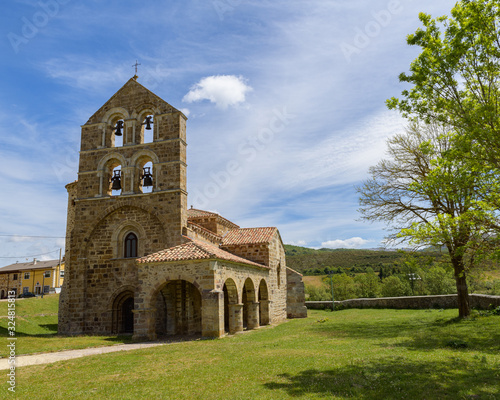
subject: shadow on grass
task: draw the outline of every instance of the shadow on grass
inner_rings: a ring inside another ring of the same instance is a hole
[[[263,384],[268,390],[283,390],[291,397],[307,397],[312,394],[323,395],[327,398],[334,396],[367,400],[392,399],[399,399],[403,398],[414,399],[500,399],[500,388],[497,383],[500,376],[498,365],[489,364],[485,359],[481,360],[468,361],[452,358],[447,362],[428,362],[414,361],[398,358],[392,358],[373,362],[367,365],[355,364],[327,370],[305,370],[296,375],[284,374],[278,376],[277,381]]]
[[[43,324],[38,326],[48,330],[55,332],[57,332],[58,328],[58,324]]]
[[[331,323],[323,324],[316,324],[312,326],[312,331],[330,337],[342,337],[361,340],[388,340],[379,342],[378,346],[389,347],[405,347],[411,350],[431,351],[444,348],[477,350],[485,353],[496,354],[500,353],[500,331],[495,327],[483,325],[481,324],[491,318],[491,322],[500,321],[500,317],[494,316],[466,319],[440,317],[438,313],[432,320],[420,317],[400,319],[390,318],[386,320],[364,321],[351,321],[340,324]],[[390,340],[401,338],[400,342],[390,342]]]
[[[35,334],[31,333],[25,333],[18,328],[16,327],[15,333],[14,337],[53,337],[57,336],[57,324],[56,327],[56,332],[40,333]],[[0,337],[4,337],[10,336],[10,332],[7,328],[1,327],[0,328]],[[44,325],[39,325],[42,326]]]

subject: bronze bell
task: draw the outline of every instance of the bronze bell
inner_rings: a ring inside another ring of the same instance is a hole
[[[147,130],[151,130],[152,129],[151,126],[152,121],[153,117],[151,116],[147,116],[144,123],[143,122],[143,126],[145,124],[146,125],[145,129]]]
[[[141,177],[143,180],[143,187],[148,187],[153,186],[153,178],[151,172],[151,168],[149,167],[144,167],[143,170],[143,174]]]
[[[122,189],[121,184],[121,171],[119,170],[115,170],[114,173],[113,177],[111,179],[112,185],[111,189],[114,190],[120,190]]]
[[[122,120],[118,120],[115,127],[116,128],[115,135],[118,136],[122,136],[122,131],[124,123]]]

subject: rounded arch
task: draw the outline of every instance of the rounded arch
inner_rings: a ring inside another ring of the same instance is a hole
[[[120,181],[123,190],[124,184],[124,176],[125,178],[124,170],[127,166],[126,160],[122,155],[117,152],[113,152],[105,156],[99,161],[97,169],[97,175],[100,181],[99,190],[99,195],[111,195],[111,179],[114,174],[114,171],[120,169]]]
[[[133,166],[138,166],[142,163],[147,163],[145,162],[150,161],[154,164],[159,164],[159,159],[156,153],[148,149],[142,149],[134,153],[134,154],[130,160],[130,165]]]
[[[228,295],[228,303],[231,304],[238,304],[239,302],[239,292],[236,284],[232,278],[227,278],[224,283],[223,288],[223,290],[226,290]]]
[[[126,220],[116,227],[111,237],[111,239],[113,250],[113,258],[125,258],[124,245],[125,239],[128,234],[132,233],[136,235],[138,241],[137,248],[137,257],[143,256],[145,252],[144,245],[146,238],[146,234],[145,230],[142,225],[141,225],[135,221],[130,220]]]
[[[149,294],[146,298],[145,303],[148,308],[154,308],[155,297],[163,287],[167,284],[172,281],[178,280],[185,281],[191,284],[201,293],[202,289],[199,283],[191,275],[181,273],[171,277],[168,275],[162,279],[161,279],[149,290]]]
[[[261,279],[258,289],[259,314],[259,321],[260,325],[269,325],[269,298],[268,287],[267,283],[265,279]]]
[[[116,334],[125,333],[133,333],[134,327],[134,316],[133,312],[134,306],[134,288],[130,286],[125,286],[116,291],[111,298],[112,298],[111,306],[112,312],[112,332]]]
[[[153,292],[152,301],[155,317],[155,330],[157,336],[168,335],[190,335],[201,334],[202,330],[202,314],[201,309],[202,299],[201,292],[198,287],[184,279],[177,279],[165,281]]]
[[[129,111],[122,107],[113,107],[105,113],[101,121],[102,122],[107,123],[108,125],[113,123],[120,119],[130,119],[130,116]]]
[[[239,304],[239,299],[238,290],[237,286],[232,278],[227,278],[223,285],[224,313],[224,332],[231,332],[230,315],[230,305],[235,305]]]
[[[132,220],[121,218],[119,223],[115,222],[109,223],[109,218],[113,219],[113,213],[120,212],[129,213],[127,209],[134,210],[134,209],[143,211],[149,218],[148,228],[155,230],[157,234],[161,236],[165,234],[165,230],[166,222],[151,209],[146,206],[117,204],[109,207],[94,219],[95,223],[82,235],[82,253],[84,258],[88,259],[90,256],[90,250],[94,244],[94,240],[99,230],[103,229],[103,225],[109,227],[113,227],[109,237],[109,243],[113,245],[113,249],[118,249],[118,234],[122,239],[128,231],[132,231],[138,235],[139,243],[138,253],[143,255],[146,251],[151,252],[159,251],[161,248],[153,247],[146,247],[145,242],[146,233],[140,224]],[[113,254],[112,257],[117,257],[118,252]],[[131,228],[128,230],[127,227]]]
[[[122,165],[120,166],[125,167],[129,166],[124,156],[117,152],[112,152],[101,158],[101,159],[98,164],[97,170],[100,171],[105,171],[106,167],[111,164],[115,163],[118,165]]]
[[[115,204],[108,207],[101,213],[94,218],[94,222],[87,230],[83,235],[84,241],[87,242],[89,238],[93,237],[95,232],[99,227],[100,223],[104,220],[108,218],[114,213],[120,209],[128,207],[138,209],[146,213],[155,219],[162,231],[162,234],[164,234],[164,226],[167,226],[168,221],[166,221],[166,218],[151,207],[143,204],[126,205],[120,204]],[[133,221],[123,221],[123,225]]]
[[[255,309],[254,305],[256,302],[256,294],[255,287],[254,283],[252,279],[248,277],[245,281],[242,290],[243,317],[243,328],[250,328],[254,326],[252,322],[252,317],[257,317],[254,315],[252,315],[252,311],[255,315]]]
[[[242,299],[244,294],[245,295],[246,295],[248,301],[252,301],[255,302],[256,300],[256,294],[255,285],[253,281],[249,276],[244,282],[242,290]]]
[[[150,103],[143,103],[143,104],[135,108],[131,114],[131,118],[134,118],[140,121],[144,120],[147,115],[156,115],[161,114],[160,109],[154,105]]]

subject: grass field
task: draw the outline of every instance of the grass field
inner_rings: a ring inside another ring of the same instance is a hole
[[[289,321],[279,325],[220,339],[178,343],[149,349],[87,357],[47,365],[24,367],[17,370],[17,399],[34,397],[41,399],[262,399],[500,399],[500,317],[475,315],[471,320],[455,320],[456,310],[353,310],[337,311],[311,311],[309,318]],[[80,338],[41,337],[57,346],[57,341]],[[8,398],[7,385],[2,383],[0,390],[5,390],[6,395],[0,394],[0,398]],[[31,337],[19,337],[19,343]]]
[[[303,280],[304,284],[316,287],[322,287],[324,284],[325,283],[321,280],[327,275],[319,275],[315,276],[303,276]]]
[[[58,307],[59,295],[47,295],[49,296],[16,300],[16,337],[18,337],[18,343],[16,348],[17,354],[27,354],[57,351],[67,349],[76,349],[99,346],[111,345],[119,343],[126,343],[131,342],[131,336],[101,336],[57,337]],[[3,300],[0,304],[0,337],[8,337],[7,302]],[[8,348],[5,346],[0,346],[0,357],[5,357],[8,353]]]

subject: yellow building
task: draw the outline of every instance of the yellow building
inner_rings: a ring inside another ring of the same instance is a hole
[[[59,260],[39,261],[35,260],[25,263],[16,263],[0,268],[0,298],[6,298],[9,291],[15,291],[17,296],[28,293],[33,293],[37,295],[59,292],[64,280],[64,261],[59,264]]]

